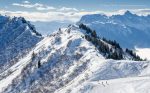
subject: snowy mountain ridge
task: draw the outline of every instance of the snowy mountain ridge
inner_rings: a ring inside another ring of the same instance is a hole
[[[33,46],[42,39],[41,35],[37,32],[36,31],[33,25],[29,24],[31,23],[27,21],[23,18],[21,17],[16,18],[18,17],[11,18],[7,16],[0,16],[0,69],[1,67],[0,72],[1,72],[8,68],[11,65],[16,64],[14,63],[20,59],[18,58],[24,57],[22,56],[29,52]]]
[[[89,25],[80,24],[78,25],[70,25],[66,28],[59,28],[58,31],[48,36],[43,37],[35,30],[34,26],[22,18],[7,19],[2,18],[2,27],[6,27],[6,30],[0,30],[0,41],[4,47],[2,51],[0,63],[5,65],[1,65],[0,80],[0,92],[3,93],[99,93],[99,91],[109,93],[118,93],[116,92],[127,93],[128,90],[131,93],[149,93],[150,79],[150,70],[149,72],[150,65],[150,61],[143,61],[130,50],[125,50],[116,42],[102,37],[93,29],[91,29]],[[11,59],[15,57],[18,60],[10,61],[5,59],[5,53],[9,52],[10,54],[14,53],[17,49],[17,53],[14,55],[8,55],[7,57]],[[3,39],[5,40],[5,35],[9,38],[4,43]],[[12,37],[8,37],[10,36],[8,32],[11,32]],[[6,19],[11,20],[5,23]],[[7,30],[9,26],[12,29]],[[17,37],[17,39],[13,39],[13,37]],[[137,59],[139,61],[133,61]],[[9,43],[6,42],[9,41]]]
[[[87,61],[89,58],[86,61],[85,59],[86,57],[81,59],[80,56],[81,55],[86,52],[81,52],[81,54],[78,54],[78,51],[84,51],[88,50],[87,53],[91,52],[90,54],[93,52],[94,55],[95,53],[101,57],[103,60],[104,58],[97,53],[92,45],[90,44],[85,40],[83,42],[83,39],[81,37],[82,34],[80,33],[76,33],[80,31],[74,31],[69,35],[67,30],[64,29],[62,34],[61,30],[59,33],[55,33],[49,37],[45,37],[41,42],[39,42],[33,51],[37,55],[33,61],[31,61],[31,57],[32,55],[30,52],[30,57],[25,57],[25,59],[27,58],[28,60],[24,63],[30,62],[27,67],[22,70],[23,71],[19,77],[17,78],[21,77],[27,79],[36,79],[36,80],[40,79],[39,75],[40,73],[36,71],[40,71],[47,70],[49,71],[47,72],[42,73],[49,76],[50,77],[48,78],[47,76],[41,77],[42,78],[48,79],[51,80],[51,78],[50,73],[51,73],[53,78],[52,79],[53,80],[56,78],[57,78],[55,82],[56,82],[61,83],[57,81],[58,77],[55,76],[54,72],[58,75],[65,71],[69,70],[66,68],[70,68],[70,65],[76,66],[78,67],[79,66],[75,63],[78,61],[85,64],[81,64],[84,65],[86,65]],[[27,87],[27,91],[39,91],[34,88],[34,90],[29,90],[31,86],[23,86],[25,82],[26,83],[28,84],[27,80],[26,82],[19,81],[17,84],[21,85],[17,87],[20,87]],[[37,63],[39,59],[40,57],[41,62],[44,66],[44,69],[40,68],[40,69],[41,70],[37,69]],[[11,91],[13,92],[14,90],[15,92],[19,91],[16,87],[17,91],[14,86]],[[61,73],[59,72],[56,72],[55,69],[57,70],[60,68]],[[40,83],[45,83],[48,81],[43,81]],[[85,69],[83,68],[79,68],[76,70]],[[55,87],[57,88],[54,82],[54,85],[52,88]],[[32,69],[33,73],[28,70]],[[85,47],[86,43],[89,46]],[[36,87],[41,86],[37,84]],[[74,73],[75,72],[70,72],[70,74]],[[30,76],[30,73],[32,78],[28,77]],[[53,83],[52,81],[50,82],[48,82],[53,84]],[[65,79],[64,83],[67,82]],[[23,91],[22,88],[20,90],[21,91]],[[15,78],[13,79],[18,80],[20,79],[15,79]],[[59,43],[62,41],[63,43]],[[75,64],[77,65],[73,65],[73,63]],[[48,55],[44,54],[47,53]],[[23,62],[21,65],[24,64]],[[34,74],[35,72],[35,75],[31,75]],[[26,72],[29,71],[29,73]],[[14,84],[10,84],[13,85],[15,85]],[[53,89],[50,90],[53,91]],[[59,37],[61,36],[62,38]],[[60,42],[59,39],[61,40]],[[60,67],[63,66],[62,68]],[[17,71],[16,69],[15,71]],[[15,83],[15,81],[13,82]],[[51,85],[50,83],[49,85]],[[82,61],[83,59],[83,62]],[[57,66],[59,67],[56,67]],[[19,68],[18,69],[19,71]],[[54,74],[54,77],[53,75]]]
[[[1,76],[5,76],[6,74],[6,78],[3,78],[0,82],[3,85],[0,85],[0,91],[4,93],[21,93],[19,92],[28,93],[40,93],[38,92],[47,93],[54,93],[54,92],[58,93],[63,91],[63,93],[73,92],[78,91],[73,89],[73,88],[85,83],[90,80],[91,81],[95,81],[107,79],[113,79],[127,77],[131,77],[140,75],[142,71],[148,67],[149,63],[150,62],[144,61],[140,61],[142,62],[136,61],[126,60],[118,61],[110,59],[106,59],[98,50],[93,43],[90,42],[84,38],[86,34],[84,30],[79,28],[78,26],[71,25],[67,28],[63,28],[59,29],[59,31],[54,33],[51,35],[43,39],[38,43],[32,49],[29,54],[28,54],[4,72],[0,74]],[[79,88],[79,93],[85,92]],[[104,41],[103,41],[106,45],[108,43]],[[7,81],[7,84],[3,83]],[[12,71],[11,73],[9,72]]]

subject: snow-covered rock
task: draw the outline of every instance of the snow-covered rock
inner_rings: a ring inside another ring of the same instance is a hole
[[[12,65],[20,59],[27,53],[28,53],[33,46],[42,39],[41,35],[37,32],[36,31],[33,25],[29,24],[31,23],[27,21],[23,18],[21,17],[15,17],[11,18],[7,16],[0,16],[0,73],[11,66]]]

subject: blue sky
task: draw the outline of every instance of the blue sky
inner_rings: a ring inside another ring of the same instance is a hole
[[[132,8],[130,9],[137,8],[150,8],[150,1],[148,0],[29,0],[29,2],[35,3],[39,3],[46,4],[50,6],[57,7],[72,7],[80,9],[93,10],[104,10],[109,11],[121,9],[126,8]],[[20,3],[24,1],[25,0],[0,0],[0,8],[9,7],[11,11],[12,10],[16,11],[21,9],[16,7],[14,7],[13,8],[12,3]]]
[[[29,1],[21,0],[0,0],[0,14],[8,15],[13,16],[22,16],[32,21],[46,21],[61,20],[61,21],[65,20],[74,21],[78,20],[81,16],[86,14],[101,13],[110,14],[117,13],[121,13],[127,10],[129,10],[135,13],[140,14],[149,14],[150,10],[150,1],[148,0],[27,0]]]

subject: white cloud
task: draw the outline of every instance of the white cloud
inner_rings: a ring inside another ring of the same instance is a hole
[[[27,4],[27,0],[25,4],[25,0],[24,3],[14,3],[11,5],[16,6],[27,8],[35,8],[37,10],[54,10],[55,8],[51,6],[49,6],[42,4],[38,3],[32,4],[29,2]]]
[[[27,20],[32,21],[62,21],[66,20],[75,22],[79,20],[83,15],[92,14],[98,14],[102,13],[108,15],[123,14],[124,14],[125,11],[130,10],[130,11],[139,15],[145,15],[150,14],[150,9],[124,9],[120,10],[111,12],[99,11],[84,11],[86,10],[82,11],[84,10],[79,11],[81,10],[77,11],[70,11],[66,12],[60,11],[56,11],[40,12],[41,11],[36,12],[20,11],[14,11],[16,12],[4,10],[0,10],[0,14],[5,15],[11,16],[15,16],[19,17],[21,16],[26,18]]]
[[[37,10],[54,10],[57,9],[51,6],[46,6],[44,7],[36,7]]]
[[[119,14],[123,14],[128,10],[135,14],[140,15],[144,15],[145,16],[150,14],[150,8],[145,8],[143,9],[124,9],[118,10],[116,13],[115,11],[111,13],[110,14],[110,15]]]
[[[55,20],[62,21],[66,20],[73,21],[77,21],[79,18],[79,16],[73,15],[69,14],[71,13],[56,12],[52,11],[54,12],[44,12],[46,13],[40,12],[34,12],[20,11],[13,12],[13,11],[0,10],[0,14],[4,15],[8,15],[13,17],[14,16],[20,17],[21,16],[26,18],[27,20],[32,21],[57,21]]]
[[[16,3],[11,4],[14,6],[18,6],[28,8],[34,8],[35,6],[35,8],[40,6],[41,8],[42,5],[37,3],[33,4],[23,4],[25,3],[22,4]]]
[[[142,15],[149,15],[150,13],[150,9],[148,8],[144,8],[146,9],[136,9],[130,10],[137,14]]]
[[[27,1],[23,1],[23,3],[29,4],[31,2]]]
[[[142,7],[146,5],[141,5],[129,4],[102,4],[102,6],[107,6],[116,7],[120,6],[118,7]]]
[[[48,10],[53,10],[61,12],[75,12],[79,11],[79,10],[75,8],[65,7],[57,8],[50,6],[39,3],[35,3],[33,4],[28,1],[23,1],[23,3],[14,3],[11,5],[16,6],[27,8],[35,8],[37,10],[41,11],[45,10],[50,11]]]
[[[67,11],[65,12],[70,11],[80,11],[78,9],[74,8],[63,7],[58,10],[60,11]]]

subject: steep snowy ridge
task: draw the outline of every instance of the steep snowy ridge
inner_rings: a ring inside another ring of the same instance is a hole
[[[24,91],[29,91],[27,92],[34,91],[32,92],[41,91],[48,91],[44,88],[49,87],[49,91],[54,91],[56,87],[56,89],[62,86],[63,82],[64,84],[70,81],[76,76],[80,73],[85,69],[87,64],[90,60],[95,59],[94,55],[92,59],[91,58],[89,54],[97,55],[96,56],[100,59],[104,59],[104,57],[100,55],[99,54],[95,49],[93,45],[89,43],[84,39],[82,37],[84,34],[77,30],[76,27],[72,27],[74,28],[67,28],[61,30],[63,31],[60,31],[48,37],[46,37],[40,42],[37,45],[33,50],[36,55],[36,57],[30,62],[26,68],[24,68],[24,69],[19,77],[15,79],[11,85],[15,85],[16,83],[14,82],[18,82],[16,86],[10,86],[10,89],[13,89],[12,92],[23,91],[23,89],[27,89]],[[42,66],[39,68],[37,68],[37,63],[40,59]],[[35,86],[28,86],[30,85],[30,81],[34,81],[32,84]],[[32,88],[33,87],[32,91],[30,88]],[[76,72],[77,70],[77,74],[75,74]],[[38,84],[36,84],[37,82],[38,80]],[[64,79],[60,79],[63,78],[64,76]],[[59,81],[62,80],[62,82]],[[49,83],[46,82],[50,81],[49,82]],[[67,70],[70,69],[69,71]],[[59,73],[58,71],[59,69]],[[21,82],[20,80],[21,78]]]
[[[79,28],[82,29],[85,34],[85,39],[92,43],[99,51],[104,57],[105,55],[105,58],[109,59],[113,59],[118,60],[125,59],[130,60],[128,59],[132,60],[141,61],[143,60],[131,50],[129,49],[124,49],[120,47],[119,43],[115,42],[117,41],[107,40],[107,39],[103,37],[103,38],[98,36],[95,30],[93,30],[87,26],[81,23],[80,25],[79,23]]]
[[[134,48],[135,46],[138,47],[143,48],[150,47],[150,42],[149,44],[150,38],[150,24],[150,16],[139,16],[135,14],[132,14],[132,13],[128,11],[123,14],[125,15],[116,15],[108,16],[100,14],[87,15],[83,16],[79,22],[77,23],[81,23],[85,24],[94,30],[96,30],[97,34],[102,37],[104,37],[111,40],[116,40],[122,47],[127,48]]]
[[[28,54],[11,67],[1,74],[6,74],[10,72],[8,71],[14,71],[10,74],[4,79],[1,80],[0,91],[4,93],[40,93],[66,93],[70,92],[79,93],[86,93],[85,88],[88,88],[85,83],[112,79],[137,76],[141,74],[141,72],[147,68],[150,62],[144,61],[139,62],[141,61],[122,60],[118,61],[110,59],[105,59],[105,58],[98,50],[93,44],[85,39],[85,31],[84,31],[77,26],[73,25],[71,25],[67,28],[62,28],[58,31],[48,36],[43,39],[38,43],[36,45],[30,52],[29,54]],[[3,83],[7,81],[7,84]],[[78,90],[74,89],[78,87]]]
[[[15,17],[11,18],[6,16],[0,16],[0,48],[0,73],[2,72],[10,66],[12,65],[28,53],[32,47],[42,39],[41,35],[37,32],[36,31],[33,25],[29,24],[31,23],[27,21],[23,18],[21,17]],[[0,75],[0,79],[2,78]]]

